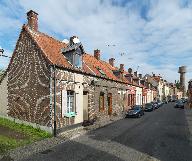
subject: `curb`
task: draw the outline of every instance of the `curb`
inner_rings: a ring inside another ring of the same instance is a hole
[[[20,147],[7,152],[8,153],[2,156],[0,154],[0,161],[18,161],[22,159],[25,159],[31,156],[32,155],[39,153],[43,153],[59,144],[63,143],[69,140],[71,140],[78,137],[82,135],[84,135],[93,130],[100,129],[98,128],[104,127],[111,124],[124,118],[123,115],[121,116],[115,116],[101,121],[95,122],[95,124],[85,127],[82,126],[71,129],[61,133],[59,133],[57,137],[48,138],[40,141],[35,142],[31,144]]]

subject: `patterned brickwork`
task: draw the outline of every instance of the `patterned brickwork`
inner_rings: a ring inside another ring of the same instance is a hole
[[[49,67],[45,60],[42,56],[43,55],[34,41],[30,37],[30,36],[26,31],[22,30],[18,41],[9,67],[8,78],[8,107],[9,105],[8,111],[8,115],[12,117],[31,122],[40,124],[41,125],[50,126],[50,119],[49,100],[50,96],[49,91],[49,77],[50,79]]]
[[[108,112],[108,106],[107,97],[110,92],[112,95],[112,113],[113,115],[117,115],[121,114],[124,109],[126,103],[125,103],[127,98],[126,97],[124,98],[125,89],[122,89],[126,87],[122,84],[117,83],[113,81],[105,80],[100,78],[96,78],[92,76],[83,75],[83,91],[89,92],[88,93],[88,113],[89,119],[92,119],[96,117],[100,120],[104,119],[107,117],[109,117]],[[73,124],[74,122],[75,117],[68,118],[64,116],[63,118],[62,113],[62,109],[61,105],[62,101],[61,91],[64,90],[70,90],[74,91],[75,89],[75,81],[76,83],[75,73],[63,70],[57,69],[56,70],[56,114],[57,128],[61,128],[65,126]],[[99,100],[100,92],[104,92],[104,102],[105,110],[101,112],[99,109]],[[54,119],[54,100],[53,96],[54,90],[54,81],[52,81],[52,122]],[[91,83],[93,80],[98,83],[94,85]],[[81,96],[84,93],[80,93]],[[52,73],[52,77],[54,76]]]

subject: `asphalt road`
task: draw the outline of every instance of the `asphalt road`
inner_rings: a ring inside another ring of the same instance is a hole
[[[185,113],[183,109],[177,109],[173,108],[173,103],[170,103],[152,112],[145,113],[145,115],[139,119],[129,118],[121,120],[99,129],[93,131],[88,134],[79,137],[69,141],[63,143],[49,150],[36,154],[25,160],[26,161],[121,161],[125,160],[130,161],[150,161],[154,160],[167,161],[192,161],[192,144],[189,140],[190,135],[187,124]]]

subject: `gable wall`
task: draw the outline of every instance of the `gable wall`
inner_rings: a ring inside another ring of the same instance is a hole
[[[10,66],[9,65],[8,78],[8,114],[9,116],[30,122],[41,124],[39,125],[49,126],[50,122],[49,97],[50,97],[49,92],[49,77],[50,79],[49,67],[44,58],[42,53],[32,39],[28,33],[22,30],[13,55],[13,59]]]

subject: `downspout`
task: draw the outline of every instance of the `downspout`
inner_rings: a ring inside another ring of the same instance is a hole
[[[49,88],[50,92],[50,126],[52,127],[53,124],[52,119],[52,105],[53,107],[52,100],[52,74],[53,70],[51,65],[50,68],[50,74],[51,72],[50,76],[51,74],[50,79],[50,85],[49,86],[50,90]]]
[[[54,67],[54,137],[56,137],[56,70],[55,63],[53,67]]]

